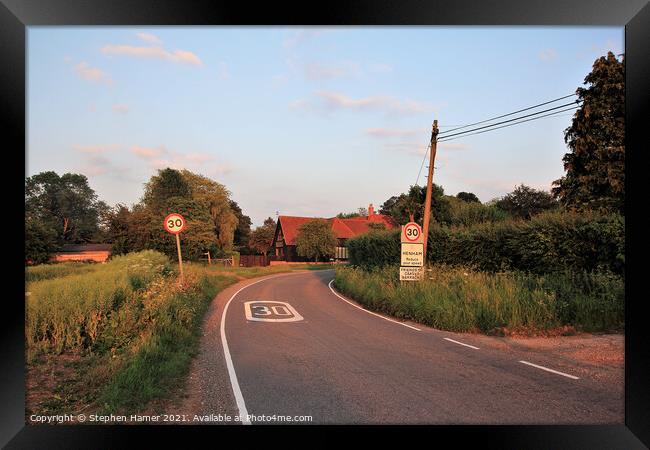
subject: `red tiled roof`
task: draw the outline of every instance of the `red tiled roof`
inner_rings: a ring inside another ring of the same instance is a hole
[[[387,216],[379,214],[373,214],[370,218],[366,217],[360,217],[345,219],[336,217],[332,218],[324,219],[331,223],[332,230],[337,238],[342,239],[350,238],[366,232],[370,230],[370,223],[384,223],[387,229],[396,228],[397,226],[391,218]],[[300,226],[305,223],[319,218],[289,216],[279,216],[279,220],[286,245],[296,245],[295,240]]]

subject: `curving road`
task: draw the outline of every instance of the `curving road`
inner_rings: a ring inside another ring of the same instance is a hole
[[[355,424],[361,423],[492,424],[622,424],[624,418],[623,387],[609,384],[577,367],[538,353],[531,354],[506,351],[490,346],[483,346],[478,336],[439,331],[414,323],[400,323],[363,310],[329,287],[335,273],[328,270],[277,276],[249,284],[231,296],[221,317],[222,350],[228,367],[230,384],[239,411],[254,415],[312,416],[313,423]],[[269,318],[283,321],[264,321]]]

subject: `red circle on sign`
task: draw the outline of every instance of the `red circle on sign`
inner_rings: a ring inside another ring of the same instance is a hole
[[[407,225],[404,230],[404,234],[407,240],[410,241],[414,241],[418,240],[421,234],[421,230],[418,224],[413,223],[408,225]],[[418,233],[413,239],[409,238],[409,236],[407,232],[407,230],[413,227],[417,228]]]
[[[164,229],[168,232],[172,234],[178,234],[183,231],[186,225],[186,221],[180,214],[176,213],[172,213],[167,215],[164,221]]]

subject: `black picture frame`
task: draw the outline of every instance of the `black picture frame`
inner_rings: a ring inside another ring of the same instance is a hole
[[[158,0],[0,0],[0,86],[3,135],[14,145],[4,144],[5,167],[16,180],[3,183],[10,191],[3,196],[6,219],[13,219],[10,232],[5,234],[5,261],[5,295],[1,317],[0,380],[2,419],[0,423],[0,444],[9,448],[126,448],[143,437],[153,447],[153,438],[167,443],[182,442],[185,447],[189,446],[188,434],[203,433],[216,444],[223,444],[224,427],[164,426],[26,426],[24,418],[25,373],[24,364],[24,306],[18,299],[24,295],[19,281],[24,275],[22,261],[24,228],[20,226],[24,206],[19,187],[25,172],[25,159],[18,156],[17,148],[26,149],[26,27],[41,25],[432,25],[602,25],[625,26],[626,93],[626,216],[633,214],[632,201],[644,198],[633,182],[642,187],[642,156],[647,147],[642,116],[647,118],[650,101],[650,59],[647,45],[650,41],[650,7],[645,0],[612,1],[600,0],[468,1],[377,0],[312,3],[281,6],[275,3],[261,3]],[[394,427],[360,427],[366,436],[381,437],[389,430],[410,442],[414,432],[435,444],[448,439],[455,445],[473,442],[485,448],[645,448],[650,445],[650,407],[649,380],[650,340],[643,310],[642,271],[642,222],[629,217],[626,223],[627,243],[625,365],[625,425],[587,426],[470,426]],[[340,443],[328,428],[319,438],[320,443]],[[228,429],[246,439],[254,431],[240,427]]]

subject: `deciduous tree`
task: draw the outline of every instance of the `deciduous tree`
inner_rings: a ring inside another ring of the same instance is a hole
[[[336,238],[328,221],[321,219],[315,219],[302,224],[298,229],[298,233],[296,237],[296,250],[298,255],[307,258],[317,261],[328,257],[332,257],[335,253],[336,242]]]
[[[273,242],[276,226],[275,220],[269,217],[264,222],[264,224],[251,232],[249,243],[249,247],[257,252],[265,255],[266,256]]]

